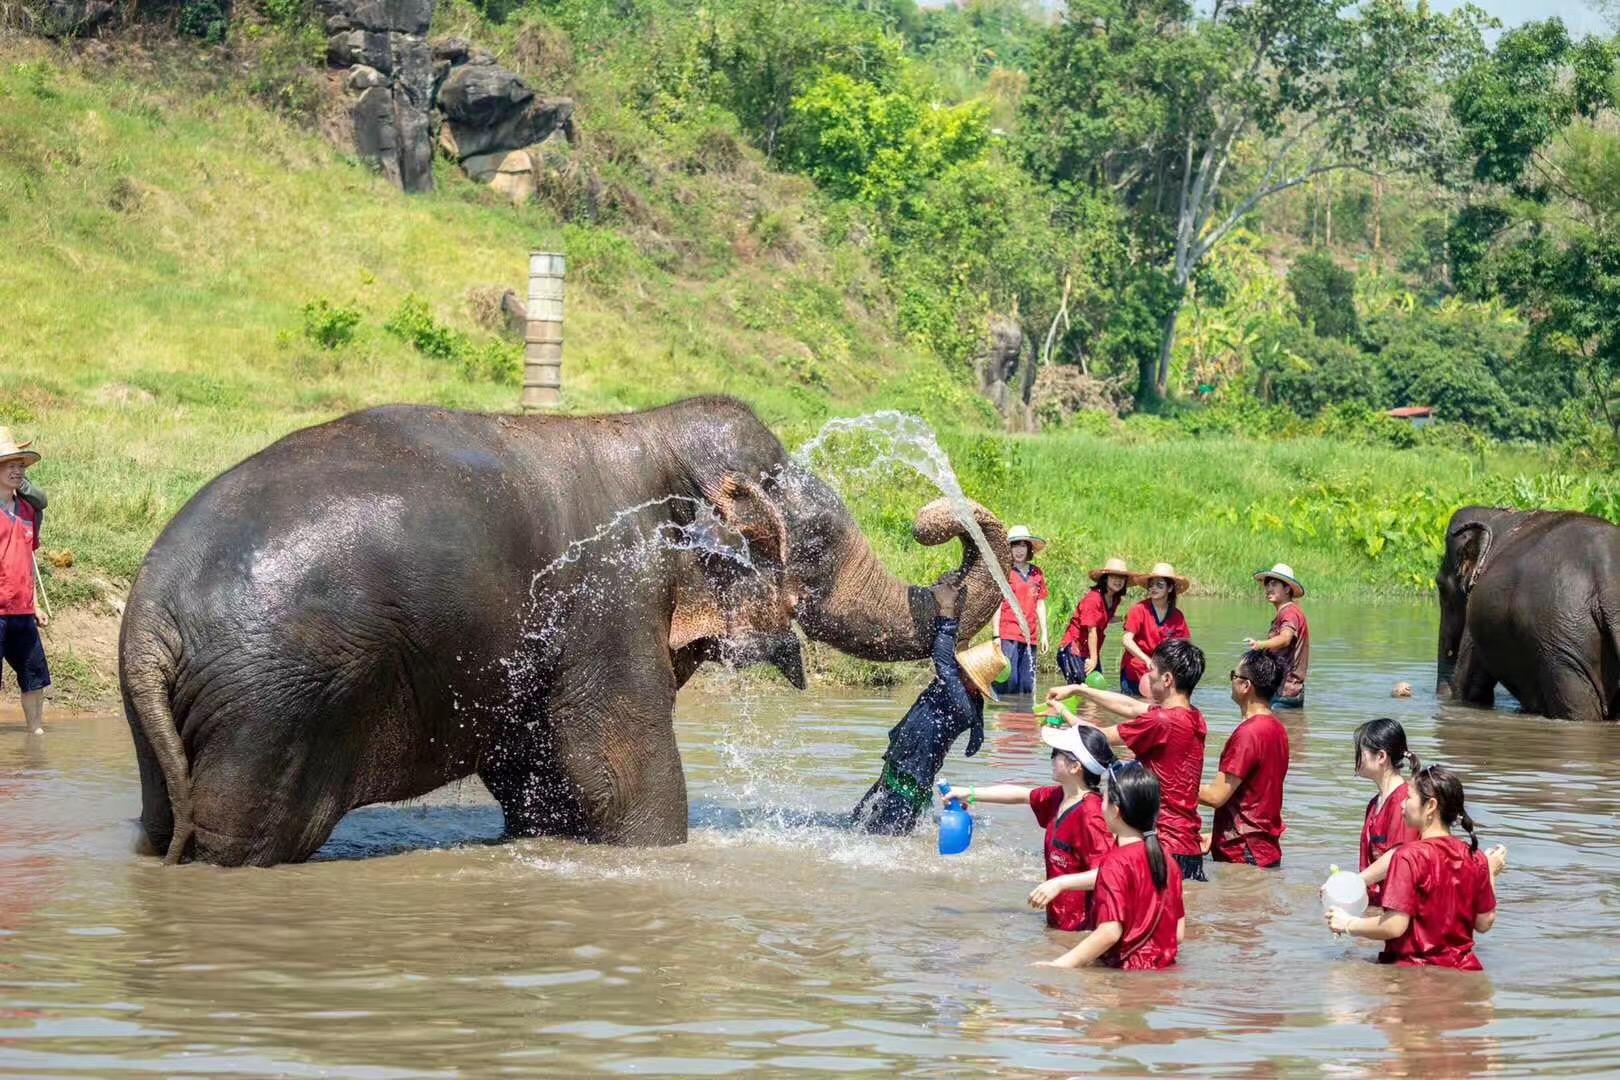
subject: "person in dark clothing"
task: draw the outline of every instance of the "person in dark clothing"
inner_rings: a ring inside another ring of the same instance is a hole
[[[993,640],[958,654],[956,650],[960,588],[949,583],[934,587],[938,606],[932,657],[936,677],[921,693],[903,719],[891,730],[882,773],[858,803],[852,814],[853,825],[867,832],[900,836],[911,833],[923,809],[931,804],[933,784],[953,743],[965,731],[971,732],[965,754],[974,756],[984,741],[984,700],[996,698],[989,684],[1008,666],[1004,655]]]

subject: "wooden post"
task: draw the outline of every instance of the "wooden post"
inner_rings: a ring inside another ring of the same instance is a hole
[[[561,253],[531,252],[525,340],[525,361],[521,404],[524,412],[557,408],[561,405],[565,258]]]

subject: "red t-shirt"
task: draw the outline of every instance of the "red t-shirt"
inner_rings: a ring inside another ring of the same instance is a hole
[[[1082,659],[1089,657],[1089,630],[1097,630],[1099,653],[1106,636],[1106,630],[1113,614],[1099,590],[1090,588],[1082,597],[1069,623],[1064,637],[1060,643],[1060,649],[1071,649],[1075,655]]]
[[[1117,847],[1102,858],[1092,902],[1092,916],[1096,924],[1118,922],[1123,932],[1120,941],[1099,959],[1102,964],[1127,970],[1149,970],[1173,966],[1178,953],[1177,928],[1184,915],[1181,872],[1167,856],[1165,888],[1161,891],[1154,888],[1145,842]]]
[[[33,554],[40,546],[37,525],[37,514],[33,506],[19,497],[15,499],[15,513],[7,513],[0,508],[0,616],[35,614],[35,583]]]
[[[1280,691],[1281,697],[1295,699],[1303,695],[1309,662],[1309,632],[1307,619],[1297,602],[1289,601],[1277,610],[1268,636],[1275,637],[1286,627],[1293,629],[1294,639],[1288,646],[1271,651],[1284,664],[1286,672]]]
[[[1474,921],[1478,915],[1496,910],[1496,899],[1484,853],[1469,851],[1468,843],[1450,836],[1415,840],[1402,845],[1394,856],[1384,887],[1382,907],[1411,917],[1406,933],[1386,943],[1379,962],[1415,966],[1435,966],[1467,970],[1483,970],[1473,950]]]
[[[1198,855],[1202,850],[1198,809],[1198,796],[1207,731],[1207,726],[1199,710],[1192,706],[1172,708],[1154,706],[1141,716],[1118,725],[1119,734],[1141,763],[1155,774],[1161,784],[1161,806],[1157,822],[1161,843],[1167,853],[1180,855]]]
[[[1049,594],[1044,574],[1037,565],[1030,564],[1027,576],[1015,570],[1008,574],[1008,581],[1014,595],[1017,599],[1030,635],[1037,635],[1041,632],[1035,609],[1039,601],[1047,599]],[[1028,643],[1034,643],[1034,638],[1026,636],[1019,626],[1010,602],[1003,600],[999,613],[998,636],[1001,640]]]
[[[1089,871],[1097,867],[1105,854],[1115,846],[1115,840],[1103,817],[1101,796],[1093,790],[1065,812],[1059,813],[1064,791],[1059,785],[1035,789],[1030,795],[1030,805],[1037,822],[1045,828],[1045,859],[1047,878]],[[1091,893],[1083,890],[1072,890],[1060,894],[1047,909],[1048,926],[1067,931],[1088,930],[1093,926],[1087,917]]]
[[[1412,828],[1405,821],[1401,807],[1409,791],[1405,782],[1395,788],[1380,808],[1377,794],[1369,801],[1360,842],[1360,869],[1364,870],[1379,859],[1388,849],[1419,839],[1420,831]],[[1387,881],[1368,886],[1369,904],[1378,905]]]
[[[1283,788],[1289,762],[1289,740],[1284,726],[1271,714],[1259,714],[1243,721],[1231,734],[1221,754],[1218,770],[1239,785],[1232,797],[1214,812],[1212,854],[1214,861],[1244,863],[1250,855],[1258,866],[1273,866],[1281,861],[1280,839],[1286,828],[1282,820]]]
[[[1189,627],[1179,608],[1172,609],[1161,624],[1150,600],[1142,600],[1132,607],[1125,620],[1124,631],[1132,635],[1138,647],[1150,657],[1163,641],[1175,638],[1190,639]],[[1132,654],[1127,652],[1122,661],[1121,676],[1134,687],[1148,668]]]

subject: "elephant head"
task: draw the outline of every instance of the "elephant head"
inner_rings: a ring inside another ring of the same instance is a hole
[[[1459,656],[1465,646],[1466,625],[1469,596],[1492,544],[1494,518],[1506,512],[1477,507],[1467,507],[1456,512],[1448,525],[1445,552],[1435,578],[1440,607],[1439,636],[1437,651],[1437,694],[1448,695],[1453,691],[1452,677]]]
[[[786,560],[786,583],[797,621],[809,637],[860,658],[882,661],[922,659],[930,654],[938,605],[930,588],[909,585],[884,568],[841,500],[825,483],[802,469],[788,466],[772,479],[790,539]],[[948,500],[939,499],[923,507],[916,515],[912,534],[919,543],[932,546],[962,540],[962,560],[958,568],[944,576],[962,586],[959,638],[964,642],[989,621],[1003,599],[997,583]],[[1012,563],[1004,525],[984,508],[970,503],[976,521],[1005,573]]]

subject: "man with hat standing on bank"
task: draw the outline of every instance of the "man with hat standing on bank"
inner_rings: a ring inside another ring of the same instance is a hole
[[[1269,570],[1255,572],[1254,579],[1262,583],[1267,600],[1274,606],[1275,614],[1268,637],[1263,639],[1246,639],[1248,648],[1271,652],[1284,664],[1285,673],[1281,687],[1271,703],[1274,708],[1301,708],[1304,704],[1304,694],[1309,658],[1309,631],[1307,619],[1298,602],[1307,593],[1289,565],[1278,563]]]
[[[43,515],[44,494],[28,487],[24,470],[41,459],[28,443],[17,444],[8,429],[0,428],[0,655],[16,674],[27,729],[34,734],[43,734],[44,690],[51,684],[39,628],[49,621],[35,614],[37,569],[34,555],[40,545],[39,530]]]

